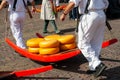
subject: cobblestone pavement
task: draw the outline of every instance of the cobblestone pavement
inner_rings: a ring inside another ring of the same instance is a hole
[[[88,64],[86,60],[83,56],[82,54],[66,60],[54,63],[49,63],[37,62],[27,58],[21,57],[17,54],[15,54],[13,49],[9,46],[6,43],[4,39],[5,38],[5,34],[9,32],[9,36],[6,37],[9,37],[14,43],[14,40],[9,29],[8,28],[6,33],[6,26],[10,27],[9,26],[9,21],[6,25],[5,21],[6,9],[2,9],[4,10],[0,11],[0,71],[8,71],[23,70],[28,69],[35,68],[51,64],[52,66],[53,64],[54,69],[46,72],[34,75],[34,77],[61,77],[70,78],[68,79],[42,79],[45,80],[120,80],[120,41],[119,43],[120,37],[120,20],[113,20],[109,21],[113,29],[111,33],[106,28],[105,35],[105,40],[109,40],[113,38],[117,38],[118,40],[118,42],[106,48],[102,49],[101,54],[101,60],[106,64],[107,68],[100,77],[99,77],[95,79],[92,75],[88,75],[84,72],[88,69]],[[35,33],[38,32],[42,34],[43,25],[43,21],[39,19],[39,13],[34,13],[36,14],[33,14],[34,19],[31,19],[27,16],[25,23],[24,30],[23,28],[23,33],[25,40],[25,41],[31,38],[36,37]],[[75,34],[74,32],[76,24],[76,21],[72,20],[70,20],[69,21],[68,16],[64,22],[60,22],[59,17],[56,21],[59,29],[66,34]],[[51,32],[53,32],[53,28],[49,25],[48,30]],[[24,79],[27,80],[43,80],[41,79]],[[60,11],[59,16],[61,13]]]

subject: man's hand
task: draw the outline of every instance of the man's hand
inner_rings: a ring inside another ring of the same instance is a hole
[[[35,4],[34,0],[31,2],[32,6],[32,10],[30,11],[35,12],[36,10]]]
[[[7,1],[6,0],[2,0],[1,4],[0,5],[0,10],[6,6],[7,5]]]
[[[65,20],[65,16],[66,16],[64,13],[60,16],[60,20],[63,21]]]
[[[33,6],[31,11],[33,12],[36,12],[36,8],[34,7]]]

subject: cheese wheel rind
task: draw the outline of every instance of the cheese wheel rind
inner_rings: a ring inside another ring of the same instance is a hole
[[[35,48],[39,47],[39,42],[44,41],[44,38],[34,38],[27,40],[26,44],[28,47],[32,47]]]
[[[62,44],[68,44],[76,42],[75,41],[75,36],[73,35],[65,35],[61,36],[59,39],[58,37],[58,41]]]
[[[39,43],[39,47],[42,48],[52,48],[59,47],[59,41],[57,40],[44,40],[46,41],[42,41]]]
[[[39,54],[55,54],[59,52],[60,51],[59,47],[55,47],[57,48],[40,48],[39,50]]]
[[[76,43],[72,43],[70,44],[61,44],[60,46],[60,50],[65,51],[63,50],[68,50],[76,48],[77,44],[76,46]]]
[[[39,53],[39,48],[34,48],[28,47],[28,51],[32,53]]]

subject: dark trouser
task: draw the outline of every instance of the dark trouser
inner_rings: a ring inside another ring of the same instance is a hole
[[[58,30],[57,26],[55,22],[55,20],[45,20],[43,32],[47,32],[47,28],[49,23],[50,22],[55,30],[56,32]]]
[[[72,9],[69,13],[69,19],[77,19],[78,7],[76,7]]]

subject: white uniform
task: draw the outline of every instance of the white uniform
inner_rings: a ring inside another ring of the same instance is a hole
[[[78,6],[79,6],[79,13],[82,14],[83,14],[80,18],[80,20],[78,30],[78,47],[82,52],[84,56],[85,56],[89,63],[89,66],[90,70],[95,70],[95,69],[101,62],[101,60],[99,60],[99,57],[101,49],[101,45],[104,37],[104,33],[105,25],[106,17],[103,10],[107,8],[108,6],[108,1],[106,0],[91,0],[89,5],[88,8],[89,11],[86,15],[84,12],[86,6],[87,0],[70,0],[71,3],[71,1],[75,3],[75,7]]]
[[[16,45],[20,47],[21,48],[25,49],[26,47],[22,37],[22,33],[23,23],[25,19],[25,14],[26,10],[24,6],[23,0],[17,0],[16,7],[15,11],[13,11],[13,8],[14,0],[5,0],[8,2],[9,6],[8,10],[10,13],[10,18],[9,16],[10,22],[10,27],[12,31],[13,37],[14,37],[16,41]],[[25,3],[27,3],[27,0],[25,0]],[[34,0],[29,0],[31,2]]]
[[[47,20],[55,20],[55,15],[51,5],[51,1],[49,0],[43,0],[42,3],[41,10],[40,19]],[[55,3],[55,0],[52,1]]]

